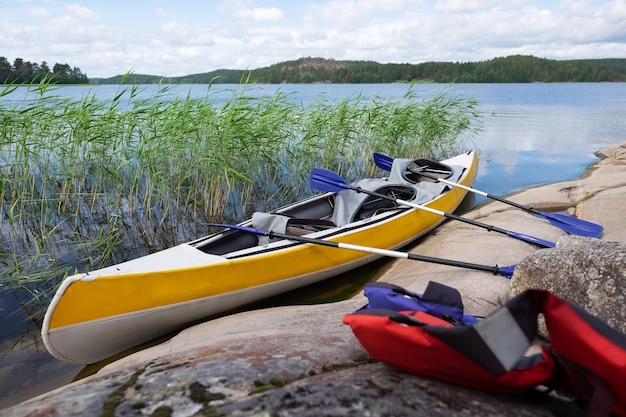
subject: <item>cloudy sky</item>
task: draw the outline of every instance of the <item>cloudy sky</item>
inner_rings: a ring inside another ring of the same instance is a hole
[[[603,1],[599,0],[420,0],[167,0],[0,0],[0,55],[12,62],[16,58],[38,63],[65,63],[79,68],[90,77],[107,77],[132,71],[143,74],[174,76],[206,72],[217,69],[252,69],[307,56],[331,58],[338,60],[371,60],[383,63],[419,63],[429,61],[475,61],[516,54],[524,54],[553,59],[626,57],[626,0]]]

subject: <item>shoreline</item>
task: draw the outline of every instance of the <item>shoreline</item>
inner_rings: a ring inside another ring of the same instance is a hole
[[[320,305],[276,307],[241,313],[208,321],[186,329],[166,342],[128,356],[105,366],[95,374],[1,411],[0,415],[25,416],[42,409],[61,413],[69,407],[85,414],[100,409],[116,388],[122,386],[135,376],[142,389],[132,396],[129,390],[119,404],[139,398],[148,405],[157,406],[165,391],[175,404],[191,404],[188,397],[190,383],[195,381],[235,403],[270,395],[288,387],[321,387],[316,382],[326,377],[338,381],[344,376],[359,370],[362,379],[354,379],[353,383],[390,374],[397,379],[413,384],[417,377],[392,370],[370,362],[348,327],[341,323],[342,316],[361,307],[365,299],[361,293],[347,300]],[[592,163],[578,179],[527,188],[506,198],[543,210],[547,207],[566,207],[580,218],[602,224],[606,230],[601,240],[626,242],[626,223],[618,210],[626,204],[626,141],[598,152],[599,161]],[[510,280],[488,273],[404,260],[393,260],[374,279],[392,283],[417,292],[422,292],[430,280],[457,288],[462,294],[467,314],[485,316],[508,300],[511,294]],[[503,265],[515,264],[538,249],[532,245],[477,229],[459,222],[447,221],[410,248],[409,252],[470,262]],[[501,203],[488,201],[463,215],[494,225],[556,241],[566,234],[545,221]],[[250,396],[258,388],[257,383],[267,384],[268,391]],[[384,395],[400,397],[400,391],[392,391]],[[452,386],[454,391],[464,393],[463,388]],[[494,396],[493,401],[507,401]],[[272,378],[282,383],[271,384]]]

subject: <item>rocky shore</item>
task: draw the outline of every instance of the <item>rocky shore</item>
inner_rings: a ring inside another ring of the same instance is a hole
[[[563,404],[550,397],[534,392],[523,395],[491,394],[405,373],[370,359],[341,318],[366,304],[365,297],[359,295],[349,300],[322,305],[281,307],[241,313],[206,322],[187,329],[168,341],[113,362],[91,376],[0,412],[0,416],[402,416],[554,416]],[[622,332],[626,331],[626,217],[626,142],[597,153],[602,159],[577,180],[528,189],[509,198],[544,211],[568,211],[580,218],[601,224],[606,228],[601,239],[573,238],[545,221],[502,203],[486,203],[464,215],[496,226],[557,242],[557,249],[539,249],[529,243],[486,232],[460,222],[448,221],[410,250],[420,254],[489,265],[518,265],[512,280],[488,273],[405,260],[392,261],[377,279],[396,284],[416,292],[422,292],[429,281],[436,281],[458,289],[462,294],[467,313],[483,317],[497,309],[515,294],[531,287],[544,287],[584,308]]]

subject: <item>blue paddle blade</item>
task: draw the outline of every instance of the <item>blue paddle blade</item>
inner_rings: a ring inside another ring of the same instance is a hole
[[[250,227],[238,225],[210,223],[208,226],[226,228],[234,229],[263,236],[267,236],[269,233],[267,231]]]
[[[553,225],[561,229],[570,234],[580,236],[597,238],[601,236],[604,229],[601,225],[583,220],[563,213],[548,213],[542,212],[539,214]]]
[[[349,184],[344,181],[344,179],[334,172],[323,168],[313,168],[311,171],[309,182],[313,188],[329,192],[337,192],[342,190],[351,188]]]
[[[393,158],[383,154],[378,153],[374,153],[373,155],[374,161],[376,166],[384,170],[385,171],[391,171],[393,163]]]
[[[507,231],[507,235],[514,238],[539,245],[548,248],[553,248],[556,246],[553,242],[527,235],[511,231]]]
[[[506,278],[511,279],[514,271],[516,267],[516,265],[511,265],[509,266],[499,267],[499,274]]]

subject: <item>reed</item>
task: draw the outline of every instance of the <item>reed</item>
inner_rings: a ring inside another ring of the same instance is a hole
[[[208,222],[236,223],[250,216],[254,210],[269,210],[316,192],[309,188],[307,178],[312,166],[324,166],[352,179],[376,173],[370,156],[376,151],[399,157],[444,157],[464,146],[462,138],[476,130],[479,117],[476,101],[456,99],[444,91],[428,99],[418,98],[410,86],[403,100],[353,96],[335,102],[322,98],[305,107],[283,92],[255,97],[246,85],[234,87],[227,98],[217,97],[210,85],[202,98],[172,95],[170,86],[161,85],[151,97],[143,98],[141,86],[119,85],[119,93],[111,100],[99,100],[96,91],[74,100],[55,95],[54,87],[44,80],[27,88],[32,98],[0,104],[0,218],[0,281],[5,288],[58,279],[70,273],[116,263],[205,235]],[[5,86],[0,97],[17,94],[17,86]]]

